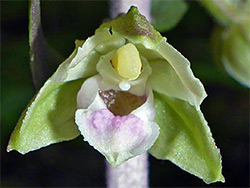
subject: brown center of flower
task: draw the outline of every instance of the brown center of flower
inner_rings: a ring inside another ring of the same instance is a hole
[[[99,94],[100,96],[103,100],[109,110],[115,115],[119,115],[121,116],[130,114],[132,111],[141,106],[145,102],[147,98],[146,95],[140,96],[135,95],[128,92],[122,91],[110,90],[106,90],[108,91],[99,91]]]

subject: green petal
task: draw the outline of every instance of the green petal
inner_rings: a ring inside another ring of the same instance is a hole
[[[204,182],[209,183],[220,181],[224,183],[224,178],[222,174],[221,157],[219,149],[216,147],[209,128],[205,119],[201,111],[195,108],[186,102],[159,94],[155,92],[154,96],[156,111],[156,118],[155,122],[160,126],[160,134],[156,142],[150,150],[149,152],[158,159],[170,160],[184,170],[201,178]]]
[[[150,82],[152,89],[158,92],[184,100],[188,101],[192,105],[196,106],[198,109],[201,102],[202,104],[203,99],[207,96],[203,86],[199,79],[195,78],[191,69],[189,61],[184,57],[174,48],[163,39],[157,47],[156,50],[165,60],[162,60],[150,63],[152,67],[153,72],[150,78]],[[164,82],[161,80],[165,80]]]
[[[145,17],[140,14],[137,8],[132,6],[128,12],[128,13],[117,17],[116,19],[109,22],[103,24],[97,29],[96,33],[100,32],[103,30],[109,30],[113,32],[113,33],[117,32],[118,33],[134,44],[142,44],[146,47],[148,48],[152,48],[153,46],[157,45],[162,38],[162,37],[159,32],[156,31],[151,24],[147,21]]]
[[[110,51],[118,48],[125,44],[125,39],[122,37],[115,34],[111,35],[109,31],[104,30],[104,31],[97,33],[93,36],[87,39],[84,43],[76,41],[76,48],[69,58],[62,63],[57,70],[53,76],[51,81],[60,82],[64,82],[74,80],[81,78],[85,78],[97,74],[96,65],[101,55],[106,53]]]
[[[7,150],[7,151],[16,150],[23,154],[49,145],[55,143],[67,140],[73,139],[80,134],[75,123],[74,118],[76,109],[76,95],[82,84],[84,80],[79,80],[71,82],[63,83],[57,83],[53,82],[49,79],[30,103],[22,115],[18,122],[16,127],[11,136]]]

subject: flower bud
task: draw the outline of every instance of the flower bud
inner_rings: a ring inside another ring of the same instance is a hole
[[[225,32],[224,38],[224,42],[222,52],[222,62],[226,70],[230,75],[243,84],[249,87],[250,87],[250,33],[250,20],[246,19],[239,23],[231,26],[228,31]]]

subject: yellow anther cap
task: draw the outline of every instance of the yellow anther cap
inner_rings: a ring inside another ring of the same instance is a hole
[[[123,46],[118,49],[116,54],[113,58],[112,60],[112,64],[114,68],[118,73],[120,76],[126,79],[133,80],[139,77],[141,70],[142,65],[141,62],[139,55],[139,53],[135,46],[131,43],[129,43]]]

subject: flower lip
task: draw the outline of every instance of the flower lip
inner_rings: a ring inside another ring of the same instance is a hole
[[[99,90],[99,94],[100,96],[103,100],[109,110],[115,115],[119,115],[121,116],[130,114],[134,109],[136,109],[144,103],[146,102],[147,96],[145,95],[141,96],[137,96],[128,92],[112,90],[102,91]]]
[[[75,120],[81,133],[86,141],[106,157],[113,167],[115,167],[127,160],[144,152],[151,148],[158,137],[159,133],[159,128],[157,124],[153,122],[155,117],[155,111],[152,90],[148,85],[144,91],[144,96],[138,96],[144,98],[144,103],[126,115],[115,115],[106,107],[109,105],[105,100],[101,98],[99,85],[103,85],[101,75],[97,75],[85,81],[77,96],[78,107],[85,107],[85,109],[79,109],[76,111]],[[121,99],[124,94],[127,95],[127,92],[120,91],[115,95],[120,95]],[[115,93],[114,91],[110,91],[103,94],[111,94]],[[87,90],[92,94],[90,96],[86,90]],[[112,106],[112,98],[109,102]]]
[[[116,115],[126,115],[133,112],[135,110],[144,106],[147,101],[150,101],[150,109],[153,109],[148,116],[153,117],[155,116],[153,96],[151,98],[152,92],[151,86],[147,85],[143,92],[143,95],[138,96],[133,94],[129,92],[120,91],[118,87],[114,87],[112,90],[108,82],[107,84],[100,75],[96,75],[86,80],[83,84],[77,95],[77,109],[87,109],[91,105],[95,104],[94,101],[98,102],[99,105],[104,108],[108,108],[110,111]],[[95,99],[99,96],[100,100]],[[100,109],[102,108],[97,108]]]

